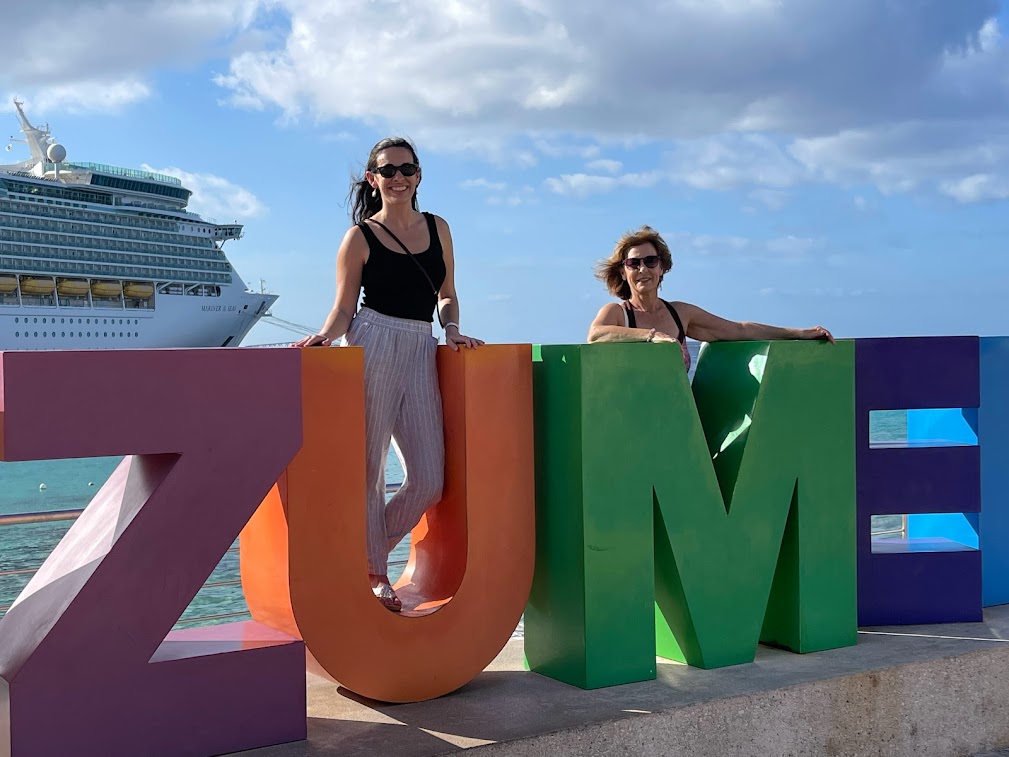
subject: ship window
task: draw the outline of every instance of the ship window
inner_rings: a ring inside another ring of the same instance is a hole
[[[89,332],[91,331],[87,332],[87,336],[89,337],[91,336],[91,332]]]
[[[21,332],[19,331],[15,331],[14,334],[14,336],[21,336]]]
[[[36,322],[37,324],[38,320],[39,319],[35,318],[33,320],[35,324]]]
[[[34,337],[38,337],[38,332],[36,332],[38,331],[34,332]]]
[[[139,332],[135,332],[134,335],[135,337],[139,337]]]
[[[104,332],[104,337],[108,337],[108,332]]]
[[[16,318],[15,321],[16,324],[19,323],[19,318]]]
[[[61,337],[65,337],[66,335],[66,333],[65,332],[61,332]]]

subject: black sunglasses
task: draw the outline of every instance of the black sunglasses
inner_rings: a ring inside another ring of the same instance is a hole
[[[643,262],[646,268],[651,269],[655,268],[660,261],[659,255],[649,255],[644,257],[634,258],[626,258],[624,261],[624,266],[629,269],[638,270]]]
[[[408,162],[401,165],[386,164],[375,168],[372,172],[377,173],[385,178],[389,179],[393,178],[398,171],[405,177],[410,177],[418,173],[419,167],[416,163]]]

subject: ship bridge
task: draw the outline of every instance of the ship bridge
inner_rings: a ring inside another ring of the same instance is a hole
[[[233,223],[235,224],[217,224],[213,226],[211,230],[213,238],[216,240],[224,241],[232,239],[240,239],[243,234],[243,224]]]

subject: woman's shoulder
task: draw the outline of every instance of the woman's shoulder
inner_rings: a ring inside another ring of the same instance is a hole
[[[352,254],[365,258],[369,250],[369,244],[360,224],[355,224],[348,229],[345,234],[341,244],[341,248]]]
[[[620,301],[614,302],[610,301],[603,305],[600,309],[597,315],[597,319],[612,319],[618,321],[622,324],[624,319],[625,301]]]
[[[449,225],[443,217],[430,212],[424,211],[422,214],[427,218],[433,221],[439,230],[449,230]]]

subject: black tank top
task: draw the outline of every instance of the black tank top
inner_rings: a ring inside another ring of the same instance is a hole
[[[685,344],[685,335],[682,322],[677,312],[672,304],[668,301],[660,300],[665,306],[673,318],[679,330],[677,339],[681,344]],[[634,310],[630,307],[629,302],[625,301],[621,304],[627,314],[628,324],[630,328],[636,328],[636,319]]]
[[[384,315],[420,321],[433,322],[433,314],[438,298],[431,284],[440,289],[445,279],[446,273],[442,247],[433,214],[423,213],[427,223],[430,236],[430,247],[423,252],[409,255],[403,252],[397,252],[383,245],[367,222],[358,223],[369,246],[369,256],[362,273],[362,284],[364,295],[362,305]],[[420,268],[426,271],[429,281]]]

